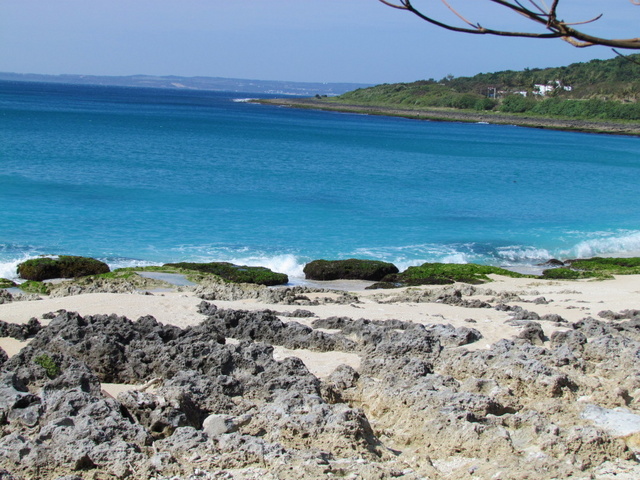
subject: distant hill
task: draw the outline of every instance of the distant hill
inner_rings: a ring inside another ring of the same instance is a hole
[[[253,80],[215,77],[152,76],[146,75],[116,76],[23,74],[0,72],[0,80],[74,84],[106,85],[115,86],[184,89],[266,94],[310,96],[319,95],[338,95],[356,89],[371,86],[366,84],[344,83],[317,83]]]
[[[520,113],[577,118],[591,118],[640,121],[640,54],[606,60],[598,60],[561,67],[478,74],[472,77],[446,77],[438,81],[431,79],[409,83],[385,84],[345,93],[331,101],[355,104],[418,109],[438,107],[484,111],[499,111],[507,113]]]

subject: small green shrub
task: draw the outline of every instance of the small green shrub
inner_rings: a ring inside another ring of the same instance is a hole
[[[61,368],[50,356],[46,354],[42,354],[34,358],[34,362],[40,366],[44,369],[48,377],[53,379],[58,376],[61,372]]]
[[[510,95],[504,98],[500,107],[500,111],[507,113],[523,113],[531,109],[535,106],[536,102],[534,99],[517,94],[513,95]]]
[[[489,98],[484,97],[484,98],[477,100],[474,105],[473,108],[478,111],[482,111],[493,110],[497,105],[497,101],[494,100]]]

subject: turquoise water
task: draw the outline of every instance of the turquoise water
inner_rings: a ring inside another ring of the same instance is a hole
[[[586,257],[601,254],[629,254],[640,249],[640,203],[636,183],[640,169],[640,139],[479,124],[459,124],[289,109],[243,102],[238,93],[161,90],[0,82],[0,276],[13,277],[16,262],[41,254],[76,254],[105,259],[112,267],[178,261],[223,261],[267,266],[297,277],[306,261],[318,258],[375,258],[393,262],[402,268],[427,261],[476,262],[498,265],[529,265],[551,258]]]

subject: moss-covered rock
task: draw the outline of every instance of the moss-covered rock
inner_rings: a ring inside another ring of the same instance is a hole
[[[287,284],[289,280],[286,274],[274,272],[266,267],[246,266],[240,266],[225,262],[197,263],[182,262],[165,264],[164,267],[170,267],[216,275],[228,282],[233,283],[246,283],[263,285],[268,286],[282,285]]]
[[[557,279],[574,280],[586,278],[592,278],[596,276],[594,272],[590,272],[575,270],[565,267],[557,268],[544,270],[542,273],[541,278],[548,279]]]
[[[491,281],[488,275],[493,274],[502,275],[512,277],[531,277],[533,276],[520,274],[498,267],[474,264],[454,264],[432,263],[425,263],[419,266],[410,267],[402,273],[387,276],[383,280],[387,285],[390,283],[399,286],[432,285],[451,284],[457,282],[473,284],[479,284]]]
[[[50,293],[50,284],[45,283],[38,281],[34,281],[30,280],[18,285],[18,288],[27,293],[43,294],[46,295]]]
[[[614,275],[625,275],[640,274],[640,257],[624,258],[608,258],[594,257],[589,259],[582,259],[568,260],[564,262],[567,266],[560,268],[548,269],[543,272],[542,278],[555,279],[577,279],[588,278],[605,279],[610,278]]]
[[[46,257],[28,260],[19,264],[17,270],[20,277],[26,280],[41,281],[56,278],[72,278],[107,273],[110,271],[108,264],[92,258],[76,256],[61,256],[56,258],[50,258]]]
[[[3,289],[15,287],[18,285],[16,283],[8,279],[4,278],[0,278],[0,289]]]
[[[333,280],[344,279],[361,280],[378,281],[389,275],[400,272],[394,264],[373,260],[348,259],[346,260],[315,260],[305,265],[303,270],[305,274],[305,279],[318,280]]]
[[[565,263],[569,265],[572,269],[602,273],[612,275],[621,275],[640,274],[640,257],[622,258],[608,258],[594,257],[589,259],[567,260]]]

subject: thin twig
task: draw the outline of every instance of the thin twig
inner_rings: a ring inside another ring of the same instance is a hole
[[[441,0],[447,7],[450,11],[451,11],[462,20],[462,21],[475,28],[477,24],[475,24],[471,22],[464,17],[452,7],[451,6],[446,0]]]
[[[624,55],[619,52],[615,49],[612,49],[613,52],[620,57],[630,62],[635,64],[640,65],[640,62],[626,55]]]

